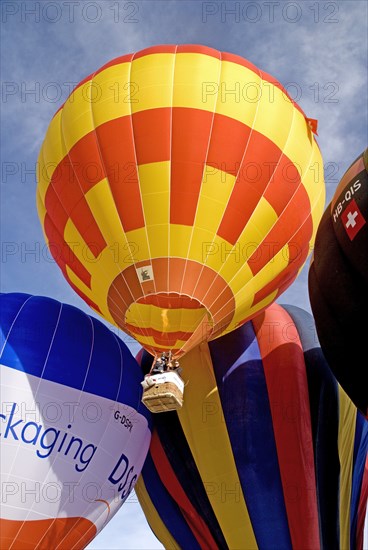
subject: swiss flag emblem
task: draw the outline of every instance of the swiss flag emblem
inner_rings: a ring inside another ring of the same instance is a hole
[[[341,219],[344,227],[351,241],[352,241],[360,230],[366,223],[366,221],[359,209],[357,205],[355,200],[353,199],[341,214]]]

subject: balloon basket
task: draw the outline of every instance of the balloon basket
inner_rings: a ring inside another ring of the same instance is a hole
[[[183,405],[183,401],[184,383],[180,376],[175,372],[169,372],[171,371],[159,374],[147,375],[146,376],[142,383],[143,389],[142,403],[152,412],[155,413],[165,412],[180,409]]]

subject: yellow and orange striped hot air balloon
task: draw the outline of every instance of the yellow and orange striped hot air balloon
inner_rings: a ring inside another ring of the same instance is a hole
[[[40,218],[51,251],[71,286],[95,310],[138,340],[152,355],[168,350],[178,357],[199,343],[233,330],[270,304],[296,277],[307,257],[324,205],[323,164],[309,120],[276,80],[239,56],[196,45],[165,45],[151,48],[115,59],[82,81],[51,121],[39,158],[37,198]]]

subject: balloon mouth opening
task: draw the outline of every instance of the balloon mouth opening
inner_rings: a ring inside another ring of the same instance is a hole
[[[129,306],[126,312],[122,328],[128,331],[135,339],[139,341],[146,350],[157,359],[163,353],[170,353],[173,360],[177,360],[191,349],[200,343],[210,338],[215,326],[213,316],[206,306],[197,299],[187,295],[178,293],[156,293],[141,297]]]

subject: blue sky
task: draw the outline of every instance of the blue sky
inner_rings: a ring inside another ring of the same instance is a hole
[[[27,1],[19,2],[2,0],[1,63],[2,67],[1,136],[1,233],[2,247],[1,288],[3,292],[19,291],[50,296],[90,312],[84,303],[67,284],[46,249],[37,215],[35,200],[36,181],[34,172],[38,153],[50,119],[71,90],[72,85],[114,57],[160,43],[199,43],[241,55],[280,80],[309,116],[319,120],[319,142],[324,159],[328,202],[344,171],[367,145],[367,2],[351,0],[336,2],[297,1],[217,2],[152,0],[140,1]],[[131,497],[119,513],[89,547],[97,549],[152,549],[161,547],[149,530],[135,498]],[[310,309],[307,288],[307,268],[284,295],[280,301]],[[135,351],[135,346],[120,334]]]

